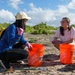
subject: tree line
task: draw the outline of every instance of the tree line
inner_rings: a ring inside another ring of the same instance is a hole
[[[42,22],[34,26],[26,25],[25,33],[26,31],[26,33],[37,34],[46,34],[46,35],[50,34],[54,34],[58,27],[54,27],[54,26],[47,25],[47,23]],[[0,23],[0,31],[2,31],[2,30],[7,28],[10,24],[11,23]],[[70,25],[74,27],[75,27],[75,24]]]

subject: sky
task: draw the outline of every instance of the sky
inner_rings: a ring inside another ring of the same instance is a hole
[[[60,26],[60,22],[63,17],[67,17],[70,18],[70,22],[71,20],[70,24],[75,24],[75,0],[0,0],[0,23],[6,22],[9,23],[13,23],[15,20],[15,16],[18,12],[22,11],[26,13],[27,13],[27,15],[31,17],[31,20],[28,20],[27,24],[30,25],[34,25],[38,24],[42,22],[46,22],[48,25],[53,26]]]

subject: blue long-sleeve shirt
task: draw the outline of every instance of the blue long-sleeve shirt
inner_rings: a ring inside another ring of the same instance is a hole
[[[11,24],[6,30],[0,41],[0,52],[3,52],[7,50],[11,50],[13,45],[17,43],[15,42],[19,42],[18,41],[22,43],[22,44],[26,44],[27,41],[25,40],[23,34],[21,35],[23,36],[18,35],[17,33],[17,29],[15,25],[13,24]]]

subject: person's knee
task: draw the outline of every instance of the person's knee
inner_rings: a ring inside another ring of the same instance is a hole
[[[56,47],[59,51],[59,49],[60,44],[59,43],[55,43],[53,44],[55,48]]]
[[[27,52],[29,51],[25,50],[24,57],[25,58],[27,58],[29,53]]]
[[[56,46],[59,44],[55,43],[52,45]]]
[[[25,49],[25,47],[27,46],[23,45],[19,48],[24,49]]]
[[[57,46],[57,43],[53,43],[53,46]]]

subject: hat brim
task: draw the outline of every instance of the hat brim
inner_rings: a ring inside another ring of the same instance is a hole
[[[23,17],[21,18],[16,18],[17,20],[26,19],[30,20],[32,18],[30,17]]]
[[[27,19],[30,20],[32,18],[30,17],[26,17],[23,19]]]

